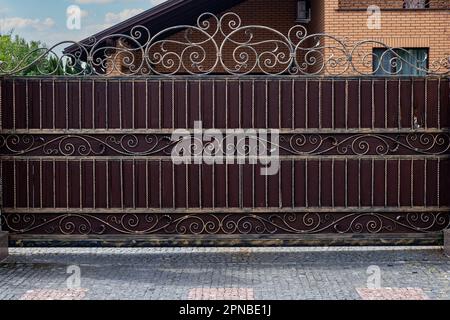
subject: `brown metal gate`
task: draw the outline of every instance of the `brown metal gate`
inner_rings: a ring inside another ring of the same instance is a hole
[[[389,237],[413,241],[429,234],[434,239],[450,225],[449,180],[449,79],[440,77],[390,78],[302,78],[290,76],[249,76],[242,78],[223,76],[181,77],[171,78],[158,77],[98,78],[0,78],[0,144],[2,188],[2,225],[17,243],[43,243],[56,240],[69,241],[87,240],[105,243],[111,238],[117,243],[142,240],[144,244],[187,243],[237,244],[262,238],[297,243],[311,242],[325,235],[336,243],[346,235],[374,235],[378,239]],[[170,157],[174,142],[170,140],[172,131],[179,128],[192,130],[196,120],[202,120],[204,128],[271,128],[280,130],[279,146],[281,166],[278,175],[264,176],[259,174],[260,164],[193,164],[175,165]]]

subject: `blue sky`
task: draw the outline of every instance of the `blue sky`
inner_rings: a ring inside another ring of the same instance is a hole
[[[50,46],[58,42],[68,40],[78,41],[84,38],[119,22],[142,11],[146,10],[166,0],[0,0],[0,33],[5,33],[14,30],[14,34],[17,34],[29,40],[39,40]],[[78,5],[82,11],[81,30],[69,30],[66,26],[67,16],[66,12],[68,7],[72,5]]]

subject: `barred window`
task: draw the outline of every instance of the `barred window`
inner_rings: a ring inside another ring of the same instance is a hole
[[[311,5],[309,0],[302,0],[297,2],[297,22],[306,23],[310,22],[311,18]]]
[[[429,8],[429,4],[430,0],[404,0],[404,2],[403,7],[406,9],[422,9]]]
[[[374,75],[392,75],[415,76],[425,76],[428,65],[429,48],[401,48],[396,49],[378,48],[373,48],[373,71]]]

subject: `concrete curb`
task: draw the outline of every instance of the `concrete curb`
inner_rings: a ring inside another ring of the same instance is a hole
[[[446,256],[450,257],[450,229],[446,229],[445,231],[444,229],[444,252]]]
[[[6,232],[0,231],[0,262],[4,260],[8,255],[8,233]]]
[[[9,234],[9,244],[13,247],[252,247],[307,246],[324,246],[328,247],[333,246],[443,246],[443,231],[423,234],[409,234],[405,233],[393,234],[349,234],[285,235],[169,235],[116,235],[94,236],[70,235],[39,235]]]

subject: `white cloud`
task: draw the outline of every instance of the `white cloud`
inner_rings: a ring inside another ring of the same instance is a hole
[[[126,9],[118,13],[110,12],[106,13],[105,18],[105,23],[108,25],[113,25],[128,19],[144,11],[144,9],[138,8],[134,9]],[[76,0],[80,3],[106,3],[114,1],[115,0]],[[152,7],[163,3],[167,1],[168,0],[150,0],[150,3]]]
[[[50,47],[58,43],[63,43],[54,49],[59,55],[68,46],[72,45],[72,41],[80,41],[85,39],[92,35],[109,27],[108,25],[102,24],[95,24],[97,25],[83,26],[81,30],[76,30],[69,33],[65,30],[52,30],[52,32],[48,32],[48,30],[31,30],[24,33],[16,33],[23,37],[29,41],[34,40],[38,40],[49,47]]]
[[[47,18],[43,20],[37,19],[33,19],[18,17],[12,17],[10,18],[6,18],[0,19],[0,30],[5,31],[13,30],[18,29],[31,28],[37,30],[44,30],[52,27],[55,25],[55,21],[51,18]]]
[[[118,0],[75,0],[75,3],[80,4],[108,4],[116,2],[118,2]],[[167,1],[168,0],[149,0],[150,4],[153,6],[154,6],[158,5]],[[122,2],[131,2],[134,0],[122,0]]]
[[[94,4],[101,5],[106,4],[110,4],[115,2],[119,2],[119,0],[75,0],[75,3],[78,4],[88,4],[86,5]],[[156,6],[165,2],[169,0],[149,0],[151,7]],[[133,2],[133,0],[122,0],[122,2]]]
[[[106,4],[114,2],[116,0],[75,0],[75,3],[80,4]]]
[[[163,3],[167,1],[168,0],[152,0],[150,1],[153,7],[154,6],[155,6]]]
[[[126,9],[118,13],[108,12],[105,16],[105,23],[108,24],[115,24],[121,22],[138,14],[144,11],[143,9]]]

